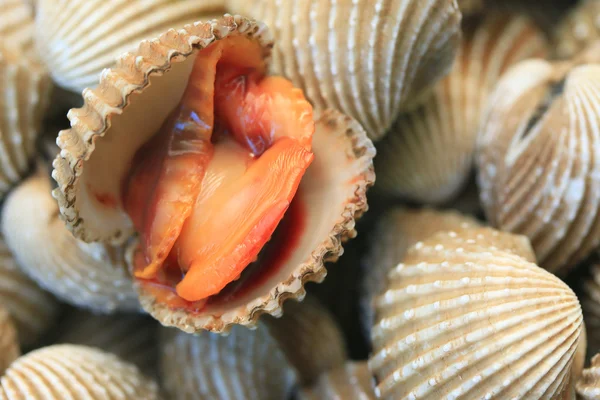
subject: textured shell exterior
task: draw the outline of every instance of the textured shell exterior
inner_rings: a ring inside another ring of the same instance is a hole
[[[8,311],[2,306],[0,308],[0,377],[12,362],[19,357],[20,351],[16,328]]]
[[[0,41],[9,42],[21,48],[28,48],[33,46],[34,25],[33,12],[32,8],[22,0],[0,0]]]
[[[9,312],[18,332],[18,340],[22,348],[30,348],[41,338],[54,323],[58,313],[58,303],[51,295],[44,291],[33,281],[28,278],[18,267],[3,238],[0,237],[0,304]]]
[[[514,64],[527,58],[544,56],[547,52],[547,42],[542,31],[529,18],[516,15],[491,14],[475,27],[468,27],[463,34],[463,40],[451,73],[435,85],[433,91],[416,110],[400,116],[379,147],[376,167],[378,174],[378,187],[385,194],[427,204],[441,204],[455,198],[466,185],[471,174],[477,134],[484,108],[490,93],[504,71]]]
[[[517,65],[504,75],[492,95],[486,115],[479,134],[477,162],[481,201],[490,222],[499,229],[525,235],[530,238],[541,266],[552,272],[562,274],[587,256],[600,242],[600,183],[597,178],[600,173],[600,65],[577,62],[552,64],[542,60],[528,60]]]
[[[378,381],[377,392],[380,398],[438,399],[442,398],[465,399],[503,398],[510,399],[556,399],[570,390],[571,370],[584,322],[578,300],[569,287],[552,274],[519,256],[489,245],[489,237],[464,239],[462,231],[437,234],[411,248],[402,262],[390,272],[387,290],[375,301],[377,321],[372,330],[374,350],[368,365]]]
[[[115,355],[122,359],[135,365],[147,376],[156,376],[158,359],[158,340],[157,336],[159,324],[148,316],[137,314],[96,315],[83,311],[70,312],[68,317],[61,322],[59,333],[55,339],[55,343],[65,343],[95,347]]]
[[[70,304],[102,312],[111,312],[117,310],[139,310],[140,306],[124,261],[123,251],[117,248],[97,243],[88,244],[74,238],[61,221],[58,214],[58,206],[50,194],[51,188],[49,176],[44,173],[38,173],[25,181],[9,194],[3,206],[2,231],[10,248],[23,271],[43,287]]]
[[[153,38],[171,28],[177,29],[198,20],[208,20],[218,14],[223,15],[223,0],[83,0],[39,0],[36,16],[36,44],[39,53],[55,81],[62,87],[78,92],[98,84],[98,78],[103,69],[114,66],[116,57],[137,47],[140,41]]]
[[[371,374],[365,362],[349,362],[341,367],[331,371],[321,376],[316,384],[309,388],[302,389],[299,398],[303,400],[340,399],[349,400],[376,400]]]
[[[311,385],[316,382],[321,374],[344,365],[347,359],[345,339],[341,330],[331,314],[316,299],[308,297],[301,303],[292,301],[285,304],[283,317],[277,318],[271,317],[263,319],[272,336],[276,339],[290,364],[296,369],[300,385]]]
[[[577,393],[582,400],[596,400],[600,399],[600,355],[597,354],[592,358],[590,367],[584,370],[581,378],[576,384],[576,389]]]
[[[562,58],[568,58],[573,56],[586,47],[595,40],[600,39],[600,3],[593,0],[584,0],[564,18],[555,34],[556,49],[557,55]]]
[[[600,266],[594,264],[591,268],[591,277],[587,278],[583,287],[583,293],[581,297],[581,304],[586,325],[587,331],[587,342],[588,340],[587,356],[590,357],[600,352]]]
[[[50,94],[51,88],[49,77],[40,65],[24,56],[22,49],[0,39],[0,185],[0,198],[29,171],[31,161],[35,154],[35,142],[40,132],[41,124]],[[0,13],[0,21],[4,18]]]
[[[228,7],[229,12],[247,15],[267,23],[274,33],[276,47],[273,55],[272,72],[289,78],[297,86],[303,88],[307,97],[317,109],[335,108],[358,120],[373,140],[378,140],[384,135],[402,109],[406,109],[419,100],[429,87],[449,71],[459,45],[461,15],[454,0],[260,0],[251,2],[246,0],[229,0]]]
[[[160,362],[162,385],[169,399],[176,400],[205,400],[219,399],[240,400],[251,399],[278,400],[288,398],[295,381],[295,373],[288,364],[276,341],[271,337],[266,327],[259,325],[256,330],[249,330],[243,327],[234,327],[227,337],[207,332],[203,332],[197,335],[190,335],[174,329],[164,329],[161,335]]]
[[[89,347],[73,345],[54,345],[31,352],[15,361],[0,380],[0,397],[7,400],[37,399],[50,400],[76,399],[81,400],[118,400],[127,399],[154,400],[160,398],[157,384],[144,377],[136,367],[119,359],[115,356]]]

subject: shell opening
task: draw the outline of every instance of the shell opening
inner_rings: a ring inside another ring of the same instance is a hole
[[[545,94],[529,119],[527,125],[519,138],[525,139],[537,124],[546,114],[555,100],[564,92],[566,78],[564,78],[559,81],[551,83],[546,87]]]

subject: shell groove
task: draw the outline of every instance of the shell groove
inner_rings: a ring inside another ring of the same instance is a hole
[[[17,330],[19,343],[24,348],[31,348],[54,323],[58,313],[58,305],[54,297],[44,291],[33,281],[28,278],[19,268],[5,243],[4,238],[0,237],[0,304],[9,312]]]
[[[477,134],[483,111],[490,93],[503,72],[517,62],[532,57],[543,57],[547,52],[547,42],[542,31],[527,17],[513,15],[491,14],[475,27],[466,27],[453,69],[444,79],[435,85],[432,94],[413,112],[401,115],[378,147],[378,156],[375,161],[378,178],[377,187],[386,194],[428,204],[441,204],[453,199],[463,190],[471,175]]]
[[[0,42],[8,42],[24,49],[28,49],[33,46],[34,24],[32,9],[24,0],[0,0]]]
[[[571,369],[578,345],[583,321],[578,300],[569,287],[553,275],[521,257],[491,246],[488,238],[464,237],[462,232],[439,233],[413,246],[408,252],[403,262],[390,272],[387,289],[376,301],[377,321],[373,328],[374,352],[368,364],[378,381],[377,392],[380,398],[438,399],[442,398],[467,399],[497,398],[524,399],[555,399],[570,392]]]
[[[343,366],[322,375],[316,384],[309,388],[303,388],[299,396],[300,400],[344,399],[345,400],[376,400],[371,374],[368,369],[366,362],[348,362]]]
[[[41,171],[16,188],[8,197],[3,206],[2,228],[7,244],[24,272],[46,289],[70,304],[102,312],[111,312],[117,310],[139,310],[139,304],[120,249],[96,243],[85,243],[75,239],[65,227],[58,214],[58,206],[51,196],[50,178]]]
[[[459,43],[461,15],[454,0],[264,0],[250,2],[243,0],[229,0],[227,7],[230,12],[247,15],[265,22],[272,30],[276,40],[271,72],[286,77],[303,90],[318,111],[333,107],[358,120],[373,140],[378,140],[384,135],[400,111],[416,103],[427,89],[450,70]]]
[[[160,366],[163,386],[169,399],[178,400],[202,400],[223,399],[238,400],[253,399],[276,400],[288,398],[295,380],[295,375],[275,341],[264,326],[259,325],[256,331],[237,326],[232,328],[228,336],[223,336],[204,331],[197,335],[190,335],[174,329],[164,329],[161,335]]]
[[[590,254],[600,242],[600,183],[597,178],[600,174],[600,65],[588,61],[586,54],[573,62],[552,64],[542,60],[529,60],[518,64],[504,75],[493,93],[479,134],[477,162],[480,197],[489,222],[500,229],[529,236],[541,266],[561,275]]]
[[[4,375],[4,372],[14,360],[18,358],[20,354],[20,350],[18,341],[17,332],[9,313],[3,306],[0,306],[0,376]]]
[[[43,400],[62,400],[66,399],[89,400],[119,400],[128,399],[151,400],[159,399],[158,386],[143,376],[134,366],[122,361],[113,355],[89,347],[72,345],[55,345],[31,352],[15,361],[0,380],[0,396],[7,400],[21,400],[27,398]]]
[[[123,53],[134,50],[143,39],[150,39],[171,28],[179,28],[198,20],[209,20],[218,14],[223,15],[223,0],[78,0],[39,0],[36,15],[36,44],[39,53],[55,81],[62,87],[80,93],[84,88],[95,86],[102,70],[113,66],[117,57]]]

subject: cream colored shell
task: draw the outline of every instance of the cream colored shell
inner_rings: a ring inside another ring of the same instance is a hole
[[[59,310],[57,302],[51,295],[44,291],[34,282],[27,277],[19,268],[1,236],[0,237],[0,304],[9,312],[18,332],[18,341],[23,348],[28,349],[41,339],[42,337],[54,323]]]
[[[4,372],[13,361],[19,357],[20,351],[16,328],[8,311],[2,306],[0,306],[0,376],[4,375]]]
[[[600,355],[596,354],[591,361],[591,366],[583,371],[582,377],[576,382],[576,391],[582,400],[596,400],[600,399]]]
[[[79,93],[85,88],[96,86],[102,70],[113,66],[117,57],[125,52],[134,50],[142,40],[153,38],[171,28],[177,29],[198,20],[208,20],[223,14],[223,0],[39,0],[36,17],[36,45],[40,55],[50,71],[54,80],[61,86]]]
[[[164,329],[161,333],[160,362],[162,385],[169,400],[210,400],[217,399],[244,400],[248,399],[277,400],[288,398],[295,381],[295,374],[276,342],[270,335],[265,327],[260,324],[256,330],[250,330],[239,326],[232,328],[228,336],[223,336],[204,331],[197,335],[190,335],[174,329]]]
[[[139,310],[139,304],[120,249],[96,243],[84,243],[74,238],[59,218],[58,207],[51,195],[50,178],[42,170],[12,191],[3,205],[2,231],[8,245],[24,272],[46,289],[67,302],[77,306],[103,312],[110,312],[116,310]]]
[[[575,55],[586,47],[595,40],[600,39],[600,2],[593,0],[585,0],[580,2],[578,6],[571,10],[568,15],[564,18],[555,33],[556,50],[557,56],[564,58],[569,58]]]
[[[465,239],[462,231],[437,234],[411,248],[402,262],[390,272],[387,289],[376,301],[377,319],[372,331],[374,350],[368,364],[377,379],[377,394],[382,399],[402,398],[423,399],[553,399],[569,395],[572,365],[582,328],[583,320],[578,300],[569,287],[553,275],[521,257],[490,245],[488,236],[479,241],[477,235]]]
[[[0,42],[8,42],[18,47],[29,49],[33,44],[34,24],[32,8],[23,0],[0,0]]]
[[[54,345],[26,354],[13,363],[0,380],[0,397],[6,400],[22,400],[26,399],[47,400],[122,400],[126,399],[153,400],[160,398],[157,384],[144,377],[136,367],[121,360],[114,356],[96,349],[73,345]]]
[[[471,175],[477,135],[483,111],[490,93],[503,72],[512,65],[527,58],[544,56],[547,52],[547,42],[542,31],[529,18],[516,15],[500,15],[492,13],[474,28],[468,28],[463,35],[463,40],[453,67],[449,75],[435,85],[433,92],[414,112],[401,115],[378,148],[379,153],[375,163],[378,176],[377,187],[386,194],[428,204],[441,204],[453,199],[463,190]]]
[[[525,235],[530,238],[541,266],[552,272],[562,274],[587,256],[600,242],[600,183],[598,179],[600,168],[600,65],[585,62],[585,57],[597,57],[593,50],[588,55],[568,63],[551,63],[541,60],[529,60],[518,64],[504,75],[490,99],[490,104],[479,134],[477,163],[479,175],[480,197],[489,221],[500,229]]]
[[[322,400],[327,399],[360,400],[376,400],[371,374],[365,362],[348,362],[343,366],[322,375],[314,386],[301,389],[299,400]]]
[[[371,139],[378,140],[385,134],[400,111],[414,105],[432,85],[449,71],[459,44],[461,15],[454,0],[228,0],[228,11],[250,16],[265,22],[273,31],[276,46],[273,56],[272,72],[289,78],[297,87],[301,87],[316,109],[335,108],[359,120]]]

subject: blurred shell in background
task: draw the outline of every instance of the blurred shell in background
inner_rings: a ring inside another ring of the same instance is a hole
[[[600,355],[596,354],[592,359],[590,368],[584,369],[582,376],[576,384],[576,391],[582,400],[600,400]]]
[[[570,11],[563,19],[555,33],[554,39],[556,43],[556,56],[563,58],[568,58],[572,57],[596,40],[600,39],[600,2],[596,0],[582,0],[579,5]]]
[[[271,336],[265,326],[259,324],[256,330],[252,330],[238,326],[233,327],[227,337],[205,331],[194,336],[175,329],[162,329],[160,337],[160,367],[163,387],[169,399],[176,400],[210,400],[217,399],[244,400],[248,399],[277,400],[288,398],[295,381],[295,374],[276,342]]]
[[[466,231],[439,233],[411,247],[402,263],[390,271],[387,289],[375,301],[377,321],[373,328],[374,352],[368,364],[377,379],[377,394],[384,399],[406,398],[437,399],[450,397],[456,399],[480,399],[484,398],[555,399],[571,390],[572,367],[583,326],[583,320],[578,300],[569,287],[553,275],[521,257],[494,246],[489,236],[471,235]]]
[[[57,84],[72,91],[80,92],[87,87],[95,87],[98,83],[98,78],[103,69],[113,66],[117,57],[125,52],[135,50],[141,40],[155,38],[161,33],[171,28],[179,29],[185,25],[200,20],[209,20],[223,14],[223,0],[39,0],[36,15],[36,45],[39,53]]]
[[[473,14],[481,12],[484,8],[484,0],[457,0],[458,6],[463,16],[467,16]]]
[[[102,312],[111,312],[116,310],[129,311],[139,310],[139,304],[124,262],[122,249],[96,243],[84,243],[74,238],[59,217],[58,205],[51,195],[50,177],[41,171],[17,187],[8,197],[3,206],[2,230],[8,246],[24,271],[42,286],[63,300],[76,306]]]
[[[0,42],[6,42],[29,51],[33,45],[34,27],[33,11],[30,5],[26,4],[27,2],[23,0],[0,0]]]
[[[452,70],[449,75],[435,85],[433,93],[413,112],[401,115],[378,147],[378,156],[375,161],[377,176],[377,187],[385,194],[421,203],[440,204],[455,198],[464,188],[471,176],[477,135],[483,111],[490,93],[503,72],[519,61],[532,57],[543,56],[547,53],[547,42],[542,31],[529,18],[516,15],[499,15],[494,13],[477,23],[465,24],[462,43]]]
[[[321,376],[314,386],[302,389],[299,398],[301,400],[315,400],[332,399],[355,400],[372,400],[376,399],[371,375],[366,362],[349,362],[344,365]]]
[[[2,306],[0,306],[0,376],[4,375],[4,372],[13,361],[18,358],[20,354],[20,350],[18,341],[17,332],[10,315],[6,309]]]
[[[7,400],[22,400],[26,398],[52,400],[74,399],[89,400],[120,400],[124,399],[159,400],[158,385],[144,377],[136,367],[121,360],[114,356],[96,349],[73,345],[55,345],[31,352],[15,361],[0,380],[0,396]]]
[[[587,330],[587,342],[588,340],[587,356],[591,357],[600,352],[600,265],[592,265],[590,269],[590,277],[586,278],[583,284],[583,289],[580,295],[580,299]]]
[[[300,87],[316,109],[335,108],[358,120],[373,140],[378,140],[384,135],[400,111],[414,105],[432,85],[449,71],[459,45],[461,16],[454,0],[260,0],[256,1],[228,0],[228,11],[252,17],[265,22],[270,28],[275,38],[275,47],[271,72],[284,76]]]

